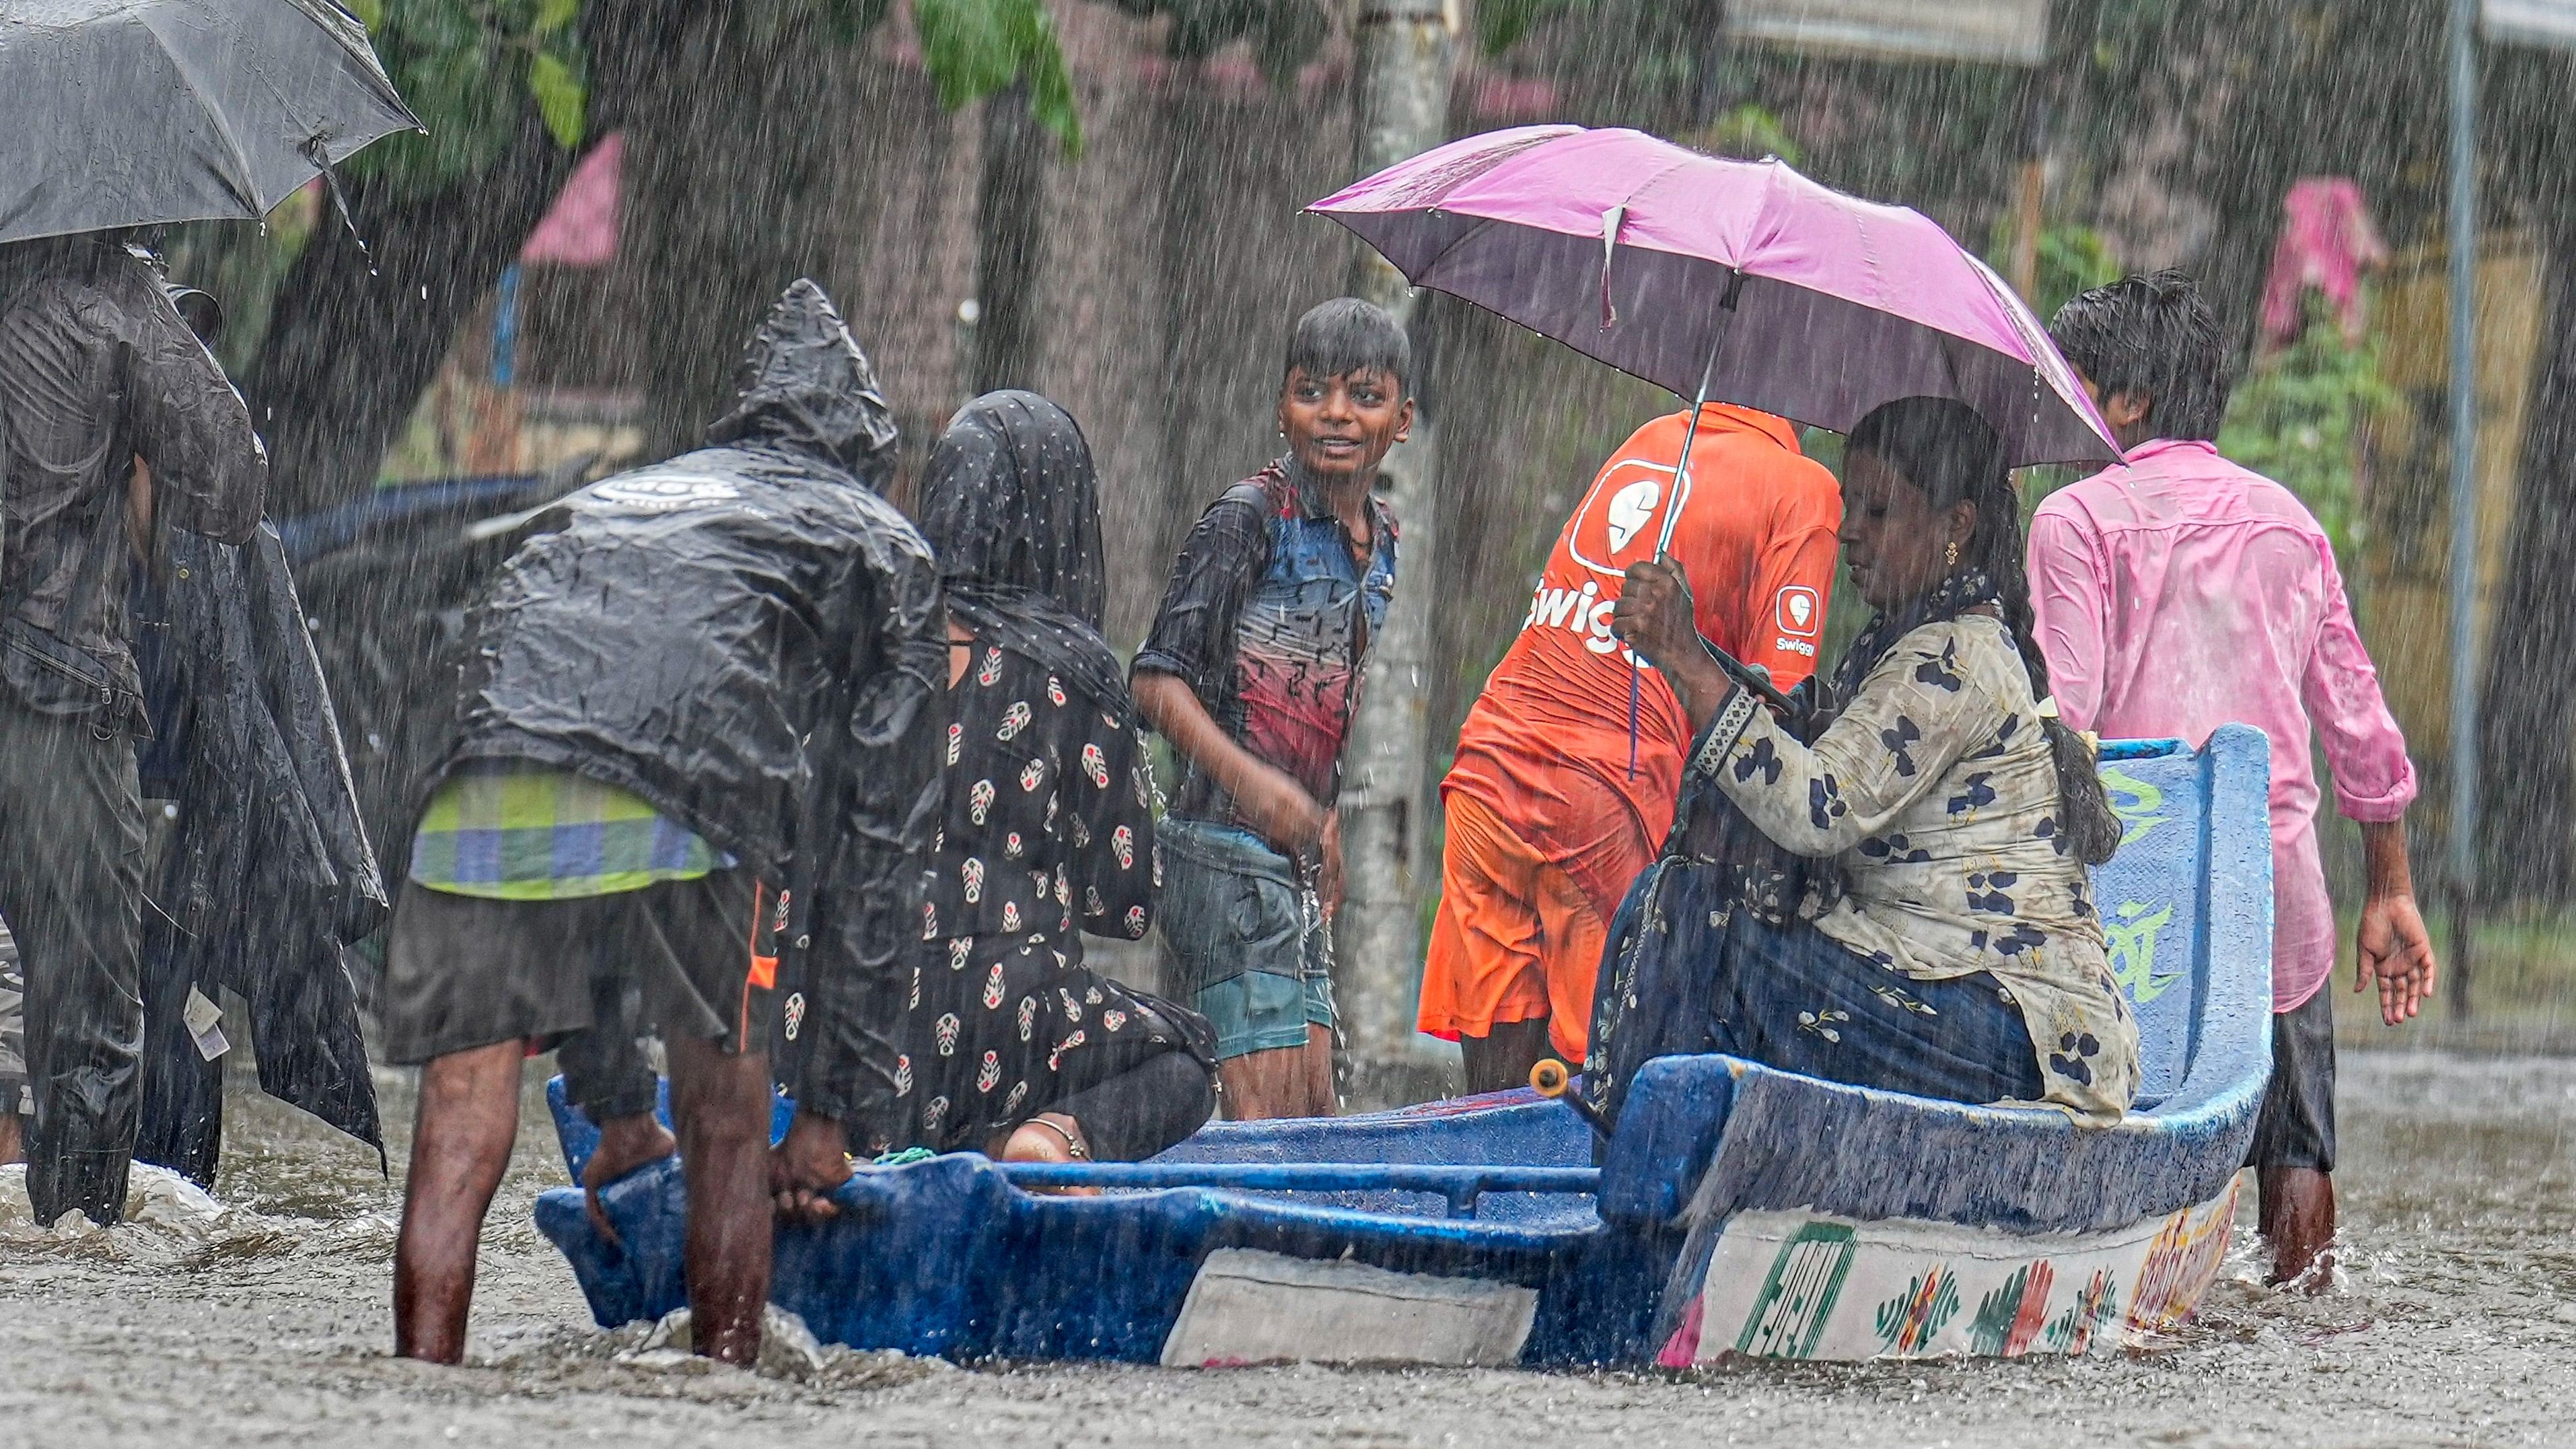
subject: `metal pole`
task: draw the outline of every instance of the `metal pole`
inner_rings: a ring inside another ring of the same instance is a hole
[[[2478,552],[2476,348],[2475,288],[2479,221],[2477,177],[2478,0],[2450,0],[2448,35],[2451,81],[2449,236],[2450,402],[2452,427],[2450,800],[2448,881],[2452,918],[2451,1005],[2456,1014],[2467,1014],[2473,886],[2476,874],[2479,807],[2478,666],[2474,622]]]

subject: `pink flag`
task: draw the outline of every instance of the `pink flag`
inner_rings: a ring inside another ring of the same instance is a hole
[[[603,267],[615,259],[618,247],[620,182],[623,136],[621,132],[607,134],[580,162],[522,248],[519,259],[524,264],[546,263],[577,267]]]

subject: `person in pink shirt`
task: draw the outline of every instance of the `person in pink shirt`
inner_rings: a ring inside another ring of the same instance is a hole
[[[2336,961],[2335,925],[2313,826],[2320,793],[2311,765],[2311,730],[2321,735],[2339,810],[2362,825],[2369,881],[2359,917],[2356,992],[2376,983],[2386,1023],[2410,1020],[2433,988],[2437,963],[2412,893],[2403,823],[2418,780],[2354,624],[2331,544],[2312,514],[2285,487],[2223,459],[2213,445],[2232,386],[2223,335],[2189,275],[2165,270],[2081,293],[2054,316],[2051,337],[2083,378],[2127,461],[2053,494],[2038,509],[2029,533],[2029,571],[2038,635],[2065,723],[2109,737],[2178,737],[2197,747],[2223,722],[2249,722],[2269,735],[2275,894],[2273,1069],[2248,1163],[2258,1170],[2261,1230],[2273,1253],[2272,1281],[2289,1282],[2319,1267],[2335,1231],[2332,999],[2322,991]]]

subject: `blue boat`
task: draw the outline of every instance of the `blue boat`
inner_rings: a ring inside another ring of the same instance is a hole
[[[964,1359],[1104,1359],[1186,1366],[1301,1360],[1527,1366],[1690,1364],[1730,1356],[1822,1359],[2083,1352],[2152,1336],[2188,1315],[2218,1271],[2235,1214],[2235,1186],[2269,1070],[2271,894],[2266,743],[2258,731],[2230,725],[2197,752],[2170,741],[2106,745],[2102,773],[2127,828],[2119,854],[2095,878],[2116,976],[2137,1011],[2144,1059],[2140,1099],[2117,1127],[2081,1131],[2055,1110],[1967,1106],[1833,1084],[1722,1056],[1663,1057],[1639,1073],[1616,1134],[1596,1155],[1592,1132],[1567,1105],[1524,1090],[1345,1118],[1214,1124],[1147,1164],[1002,1165],[969,1153],[856,1173],[831,1224],[780,1230],[773,1296],[824,1341]],[[624,1249],[597,1234],[573,1188],[543,1195],[536,1223],[569,1259],[602,1326],[655,1317],[683,1305],[680,1178],[665,1161],[602,1193]],[[597,1137],[555,1086],[552,1101],[568,1164],[577,1176]],[[1097,1197],[1029,1191],[1100,1187]]]

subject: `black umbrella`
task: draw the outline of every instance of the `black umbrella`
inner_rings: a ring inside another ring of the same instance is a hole
[[[0,13],[0,242],[127,226],[209,219],[258,219],[298,186],[385,134],[419,126],[378,63],[361,23],[326,0],[9,0]]]

